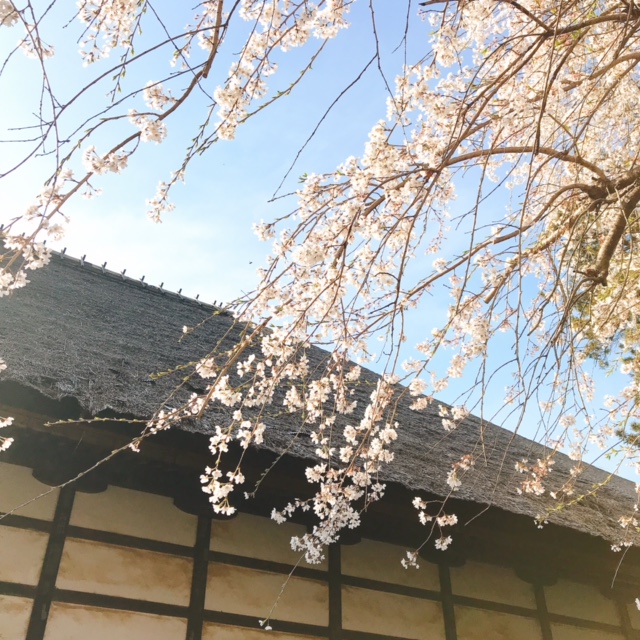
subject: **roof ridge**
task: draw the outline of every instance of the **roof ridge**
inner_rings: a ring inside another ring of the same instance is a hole
[[[126,275],[127,268],[120,272],[115,271],[106,268],[107,262],[102,265],[95,264],[86,260],[86,254],[80,258],[77,258],[66,254],[66,247],[61,251],[51,250],[51,255],[61,262],[69,262],[82,268],[86,268],[100,275],[143,289],[156,292],[171,298],[176,298],[186,303],[196,305],[201,308],[213,310],[226,315],[232,315],[228,310],[223,307],[217,305],[217,300],[210,304],[199,299],[199,294],[194,298],[182,294],[182,288],[176,292],[169,290],[163,288],[164,282],[158,286],[145,282],[144,274],[139,280]]]

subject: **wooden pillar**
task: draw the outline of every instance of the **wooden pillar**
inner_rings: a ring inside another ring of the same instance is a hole
[[[59,568],[74,500],[75,494],[75,487],[71,484],[61,488],[51,528],[51,530],[44,558],[40,578],[37,586],[31,615],[25,640],[43,640],[55,588]]]

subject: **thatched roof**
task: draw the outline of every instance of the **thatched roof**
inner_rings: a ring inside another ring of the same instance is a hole
[[[56,255],[49,266],[30,275],[31,284],[0,300],[0,355],[9,366],[0,378],[25,385],[53,399],[75,398],[82,408],[94,416],[107,410],[123,415],[149,418],[174,388],[176,378],[151,379],[151,375],[169,370],[177,365],[200,359],[220,340],[231,345],[238,330],[228,314],[213,315],[215,308],[73,259]],[[396,460],[383,475],[385,480],[445,497],[450,492],[445,480],[453,462],[477,448],[483,431],[483,451],[455,497],[534,517],[551,504],[551,498],[517,494],[521,478],[514,470],[515,462],[525,457],[533,461],[544,454],[543,447],[494,425],[470,418],[453,433],[444,433],[436,406],[421,412],[411,411],[409,397],[400,402],[396,417],[401,427],[395,447]],[[552,515],[551,522],[617,542],[623,536],[616,518],[631,511],[636,493],[632,483],[616,477],[607,481],[597,494]],[[298,433],[299,423],[291,415],[281,415],[272,420],[265,445],[276,452],[289,447],[292,434]],[[578,481],[578,492],[588,493],[592,486],[608,479],[606,473],[590,467]],[[551,483],[560,486],[574,464],[566,456],[558,454]],[[305,458],[313,458],[313,447],[306,436],[300,434],[289,448],[291,454]],[[222,409],[210,413],[200,423],[184,427],[206,433],[229,412]],[[364,383],[358,393],[360,406],[365,405],[372,387]],[[183,338],[182,326],[195,326],[208,319],[199,330]],[[320,362],[327,352],[313,348],[310,360]],[[375,382],[376,375],[368,372],[364,381]]]

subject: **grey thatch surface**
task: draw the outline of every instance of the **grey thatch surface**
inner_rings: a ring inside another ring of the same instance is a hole
[[[9,367],[0,377],[31,387],[54,400],[73,396],[86,411],[94,415],[105,410],[146,418],[150,416],[175,387],[176,377],[151,380],[151,375],[203,357],[220,339],[230,345],[237,334],[232,318],[223,314],[212,316],[215,309],[70,258],[54,257],[51,265],[30,275],[31,284],[9,297],[0,299],[0,353]],[[420,414],[411,410],[409,397],[399,403],[396,418],[401,425],[400,436],[395,445],[396,461],[384,474],[384,479],[443,496],[449,493],[445,480],[452,463],[473,450],[479,453],[481,422],[471,418],[454,433],[444,433],[435,405]],[[517,495],[520,478],[514,471],[514,462],[525,457],[534,460],[542,455],[543,448],[498,426],[484,424],[483,451],[456,497],[534,517],[551,504],[547,496]],[[555,514],[550,521],[617,542],[623,533],[616,518],[631,511],[635,495],[633,483],[614,477],[596,496]],[[278,452],[288,447],[299,426],[292,415],[281,415],[271,420],[265,445]],[[288,451],[305,459],[313,457],[313,448],[307,436],[300,434]],[[552,484],[559,487],[573,464],[566,456],[557,455]],[[581,476],[578,489],[585,492],[608,476],[593,467]],[[230,411],[221,409],[208,414],[199,424],[184,426],[205,433]],[[210,318],[201,329],[181,340],[183,325],[193,326]],[[359,406],[365,405],[372,387],[366,383],[358,391]],[[312,362],[320,362],[327,353],[315,348],[310,355]],[[377,376],[369,372],[364,379],[374,385]]]

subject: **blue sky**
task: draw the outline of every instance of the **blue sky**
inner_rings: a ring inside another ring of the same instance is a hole
[[[199,293],[204,300],[231,300],[255,282],[255,271],[270,247],[254,239],[251,223],[270,219],[295,207],[294,199],[268,203],[299,149],[333,100],[360,72],[375,51],[367,3],[356,3],[350,18],[353,26],[329,45],[297,90],[242,126],[233,142],[219,142],[191,166],[184,185],[174,191],[175,210],[158,226],[147,220],[145,199],[153,196],[158,179],[165,179],[178,164],[205,106],[203,100],[167,121],[169,136],[161,145],[146,143],[131,160],[129,169],[121,176],[103,176],[94,182],[103,189],[103,195],[92,200],[77,200],[64,210],[72,221],[62,243],[71,255],[86,255],[88,260],[134,275],[194,295]],[[298,175],[331,170],[348,156],[360,154],[372,124],[384,116],[386,92],[378,70],[373,65],[360,83],[339,102],[299,160],[282,192],[296,189]],[[39,65],[17,52],[0,81],[0,93],[16,97],[0,102],[1,139],[12,136],[7,130],[31,120],[39,98]],[[74,25],[56,31],[55,25],[64,24],[71,15],[61,11],[50,19],[56,50],[49,69],[53,84],[65,99],[94,73],[98,73],[117,60],[114,54],[103,64],[83,69],[75,40],[79,32]],[[5,203],[3,216],[27,208],[51,166],[49,159],[42,159],[0,182],[0,199]],[[402,50],[393,54],[403,35],[406,8],[399,12],[396,3],[380,2],[375,5],[381,36],[381,52],[390,83],[402,65]],[[317,42],[281,57],[281,71],[270,79],[273,89],[286,89],[295,75],[286,68],[301,65]],[[156,80],[170,72],[167,53],[158,56],[143,69],[128,72],[132,87],[139,76]],[[233,52],[238,52],[240,39],[229,39],[222,58],[209,77],[209,92],[224,80]],[[71,116],[76,119],[102,101],[106,86],[90,94],[86,103]],[[19,145],[5,146],[0,162],[4,172],[15,152],[25,149]],[[3,52],[11,48],[21,33],[15,26],[0,44]],[[425,45],[427,25],[415,19],[416,39]],[[97,136],[98,152],[108,144],[111,135]],[[177,24],[184,25],[185,15],[170,15]],[[134,129],[126,121],[119,131]],[[143,110],[142,97],[133,106]]]
[[[251,229],[253,223],[274,218],[296,207],[294,198],[270,200],[300,148],[337,95],[357,77],[376,50],[368,2],[355,2],[350,18],[352,26],[332,41],[293,93],[241,127],[233,142],[219,142],[190,166],[185,183],[172,192],[176,210],[166,215],[163,224],[155,224],[147,218],[145,200],[154,194],[157,182],[176,169],[206,105],[200,100],[167,121],[169,136],[161,145],[146,143],[138,150],[124,175],[99,177],[94,184],[104,190],[103,196],[90,200],[77,199],[64,210],[71,219],[65,239],[54,248],[66,247],[69,254],[107,267],[156,284],[211,302],[231,300],[254,286],[256,268],[263,263],[270,246],[257,241]],[[360,155],[374,122],[384,117],[387,90],[375,63],[332,111],[298,161],[281,193],[296,189],[298,176],[304,173],[330,171],[350,155]],[[78,25],[72,22],[64,29],[72,15],[72,6],[54,9],[46,20],[50,40],[57,48],[48,68],[49,78],[64,102],[92,77],[118,61],[116,56],[85,70],[77,53]],[[0,101],[0,139],[7,140],[21,135],[11,129],[35,122],[31,114],[38,108],[40,71],[37,63],[16,52],[0,77],[0,95],[11,97]],[[390,84],[402,68],[404,51],[400,45],[405,29],[406,6],[404,2],[373,1],[383,70]],[[0,181],[1,222],[28,208],[52,166],[51,157],[42,157]],[[431,298],[411,320],[409,342],[421,342],[446,317],[447,297]],[[147,79],[159,80],[171,72],[167,49],[130,70],[126,82],[132,87],[142,86]],[[281,70],[269,80],[271,89],[286,89],[317,43],[311,43],[301,51],[294,51],[280,57]],[[418,61],[428,50],[429,25],[416,17],[418,6],[412,6],[407,55],[409,64]],[[237,38],[231,35],[208,80],[210,93],[223,82],[234,53],[240,50],[242,27]],[[103,102],[108,85],[98,85],[70,112],[66,127]],[[22,144],[2,145],[0,171],[4,172],[26,148]],[[96,137],[97,150],[105,150],[116,134],[133,129],[126,120]],[[19,26],[0,32],[0,54],[7,55],[21,36]],[[181,3],[170,3],[166,23],[184,25],[189,13],[180,8]],[[500,391],[509,378],[499,377],[492,388],[487,416],[500,407]],[[459,183],[459,213],[475,194],[475,184]],[[468,378],[442,396],[451,402],[471,382]],[[145,29],[139,51],[158,34],[155,25]],[[145,108],[140,95],[129,107]],[[606,383],[614,388],[620,381],[615,379]],[[185,86],[186,80],[177,80],[175,87]],[[534,435],[532,424],[523,434]],[[511,345],[505,344],[503,353],[509,354]],[[464,243],[464,234],[457,234],[458,242]]]

